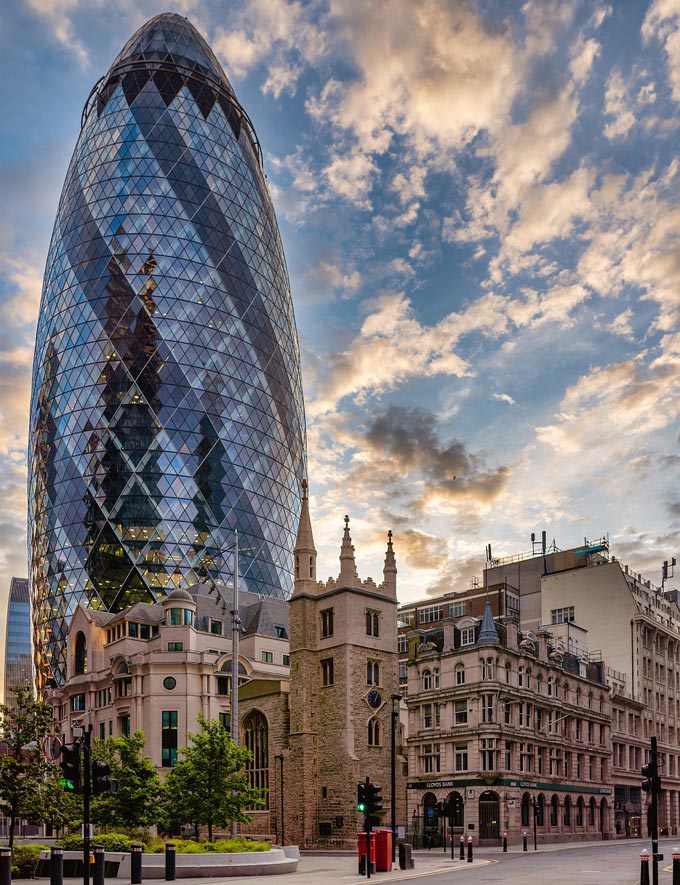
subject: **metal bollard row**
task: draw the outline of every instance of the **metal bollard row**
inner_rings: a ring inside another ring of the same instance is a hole
[[[469,835],[467,842],[467,862],[472,864],[473,860],[473,837]]]
[[[461,835],[460,840],[460,852],[459,857],[460,861],[465,859],[465,839],[464,835]]]
[[[141,885],[142,881],[142,859],[143,845],[135,843],[131,845],[131,885]]]

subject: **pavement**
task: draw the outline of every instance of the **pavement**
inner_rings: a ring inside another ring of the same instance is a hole
[[[283,879],[273,876],[244,876],[177,879],[177,885],[234,885],[238,883],[269,882],[273,885],[278,881],[286,885],[316,885],[322,883],[338,882],[344,885],[364,885],[372,880],[377,883],[406,881],[434,875],[444,875],[454,885],[460,879],[461,885],[465,880],[464,873],[486,866],[496,865],[509,855],[523,855],[522,846],[510,846],[508,854],[503,854],[498,847],[475,847],[473,863],[450,859],[450,847],[445,855],[443,848],[413,852],[415,867],[410,870],[400,870],[397,865],[392,871],[375,873],[370,880],[358,874],[356,852],[302,852],[297,872],[284,874]],[[543,854],[573,851],[580,848],[605,848],[628,847],[628,851],[637,856],[642,848],[650,848],[649,840],[637,840],[622,839],[608,842],[597,841],[539,845],[538,853]],[[663,868],[670,873],[670,867],[665,866],[671,858],[672,848],[680,842],[679,838],[661,841],[660,850],[664,851],[665,861]],[[82,878],[64,879],[64,885],[82,885]],[[126,879],[108,879],[107,883],[119,882],[125,885]],[[160,883],[165,880],[145,879],[149,883]],[[525,859],[533,855],[531,843]],[[34,881],[49,883],[49,878]],[[458,858],[458,845],[454,855]],[[545,866],[542,862],[541,866],[545,872]]]

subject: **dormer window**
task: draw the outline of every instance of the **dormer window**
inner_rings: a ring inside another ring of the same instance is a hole
[[[173,608],[169,610],[169,624],[174,626],[181,625],[191,626],[193,623],[193,611],[189,609]]]

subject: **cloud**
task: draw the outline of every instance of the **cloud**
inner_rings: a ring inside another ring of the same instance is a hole
[[[325,34],[310,21],[309,12],[302,3],[283,0],[251,0],[231,12],[229,28],[217,27],[212,41],[213,49],[231,76],[241,79],[259,64],[266,64],[267,72],[262,88],[264,93],[270,93],[277,99],[284,92],[294,93],[299,78],[305,65],[316,60],[325,50]]]
[[[654,39],[660,43],[665,51],[668,74],[672,96],[676,102],[680,102],[680,0],[654,0],[647,12],[642,27],[642,36],[647,43]]]
[[[70,53],[76,57],[81,67],[85,68],[89,67],[89,54],[84,45],[74,36],[71,18],[71,13],[77,11],[81,4],[80,0],[27,0],[29,6],[49,24],[56,40],[64,46]]]
[[[506,403],[510,405],[515,405],[516,401],[509,395],[504,393],[495,393],[491,395],[495,399]]]

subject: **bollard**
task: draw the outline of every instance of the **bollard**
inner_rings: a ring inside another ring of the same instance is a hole
[[[649,872],[649,853],[647,849],[643,849],[640,854],[641,865],[640,880],[640,885],[650,885]]]
[[[503,852],[507,852],[508,851],[507,832],[503,832]]]
[[[527,834],[525,830],[523,833],[523,851],[526,852],[528,851],[528,847]]]
[[[143,845],[135,843],[131,845],[131,885],[141,885],[142,881],[142,859]]]
[[[93,876],[92,885],[104,885],[105,879],[105,848],[101,845],[93,845],[92,848],[94,859]]]
[[[472,864],[473,860],[473,837],[469,835],[467,842],[467,862]]]
[[[63,848],[59,847],[52,847],[50,854],[50,885],[62,885],[63,881]]]
[[[174,843],[165,843],[165,881],[175,881],[176,875],[176,847]]]
[[[0,847],[0,885],[11,885],[11,858],[12,852],[10,848],[6,847]]]
[[[673,877],[672,881],[672,885],[680,885],[680,848],[677,847],[672,849],[672,857],[673,861],[672,866],[672,873]]]
[[[461,835],[460,840],[460,848],[459,859],[464,861],[465,857],[465,839],[464,835]]]

